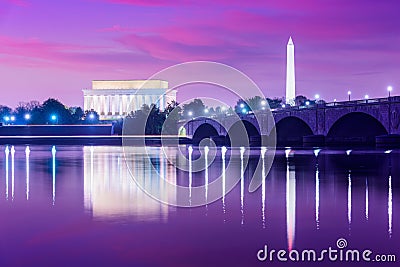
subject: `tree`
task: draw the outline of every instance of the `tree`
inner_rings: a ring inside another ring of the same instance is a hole
[[[278,98],[274,98],[274,99],[267,98],[268,103],[270,108],[273,109],[280,108],[282,105],[283,100]]]
[[[31,118],[28,124],[38,125],[39,124],[45,124],[48,122],[48,118],[44,116],[43,110],[41,105],[39,105],[35,107],[31,110]]]
[[[84,119],[86,113],[85,113],[81,107],[73,107],[69,108],[69,110],[70,114],[71,112],[73,123],[76,124],[82,123],[82,119]]]
[[[165,120],[165,113],[160,112],[159,108],[153,104],[150,106],[144,104],[141,109],[134,112],[131,115],[127,116],[124,123],[126,123],[125,133],[129,135],[141,135],[145,134],[148,135],[157,135],[161,134],[162,127]]]
[[[259,96],[256,96],[246,99],[246,101],[248,104],[251,110],[255,111],[256,110],[260,110],[264,107],[266,106],[266,99],[263,98]]]
[[[0,120],[4,122],[8,123],[5,119],[5,117],[7,117],[11,115],[12,113],[12,109],[10,107],[6,106],[0,105]]]
[[[234,111],[237,113],[241,113],[245,114],[250,111],[251,111],[251,109],[249,105],[245,100],[241,99],[239,99],[236,104],[234,108]]]
[[[156,105],[152,104],[149,108],[148,116],[147,117],[145,134],[148,135],[148,134],[153,135],[160,135],[162,130],[162,127],[164,123],[165,119],[165,114],[160,112],[159,108]]]
[[[55,99],[49,98],[48,100],[44,101],[41,107],[43,117],[41,118],[46,122],[44,123],[55,124],[70,124],[73,122],[73,118],[70,112],[69,111],[62,103]]]
[[[14,111],[9,107],[0,105],[0,120],[5,121],[7,117],[7,123],[20,124],[31,124],[35,125],[48,124],[77,124],[85,122],[82,119],[85,115],[81,107],[74,107],[68,108],[59,101],[55,99],[49,98],[41,104],[37,101],[24,102],[20,102]],[[89,122],[91,123],[98,123],[99,115],[95,112],[94,114],[95,118]]]
[[[83,122],[86,124],[95,124],[99,123],[99,115],[96,111],[92,110],[86,110],[83,116],[82,116],[84,120]]]
[[[244,100],[243,99],[239,99],[236,104],[234,108],[236,113],[241,113],[245,114],[248,112],[252,111],[263,110],[267,108],[270,101],[273,101],[270,99],[265,99],[259,96],[255,96]]]
[[[167,107],[165,108],[164,113],[168,115],[169,116],[176,115],[178,120],[179,119],[181,118],[179,117],[182,111],[182,109],[179,105],[179,103],[173,100],[171,103],[167,103]]]
[[[34,105],[30,105],[29,103],[21,102],[20,102],[16,108],[15,107],[14,113],[16,120],[16,124],[27,124],[30,122],[33,108],[34,108]]]
[[[165,118],[164,122],[162,126],[162,132],[163,134],[172,135],[177,135],[178,133],[178,128],[177,124],[180,119],[182,109],[180,108],[178,103],[174,101],[172,101],[172,102],[168,104],[165,110],[164,109]]]
[[[183,116],[187,118],[202,116],[204,115],[204,111],[206,108],[206,107],[202,101],[201,99],[195,99],[191,102],[186,104],[183,104]]]
[[[298,95],[297,97],[296,95],[295,101],[295,105],[298,106],[304,106],[307,101],[308,101],[310,100],[306,97],[302,95]]]

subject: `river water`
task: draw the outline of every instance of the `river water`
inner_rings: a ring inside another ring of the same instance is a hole
[[[308,248],[319,252],[330,247],[338,249],[338,240],[347,243],[342,249],[372,250],[370,257],[397,255],[397,263],[381,263],[377,266],[397,266],[400,255],[399,213],[400,209],[400,150],[360,149],[278,149],[270,171],[255,172],[257,164],[262,158],[260,149],[252,149],[247,167],[242,161],[238,152],[228,150],[226,160],[232,163],[232,169],[223,179],[236,179],[239,183],[221,198],[204,206],[185,208],[166,205],[150,197],[139,188],[132,175],[167,200],[175,201],[181,197],[178,192],[166,186],[166,182],[195,187],[211,182],[223,173],[224,165],[220,147],[216,151],[216,156],[207,169],[194,173],[177,169],[162,156],[166,153],[173,156],[178,150],[170,147],[165,151],[159,147],[148,148],[148,153],[139,147],[127,156],[120,147],[102,146],[14,146],[1,146],[0,167],[0,266],[286,266],[289,262],[281,262],[276,256],[261,262],[257,255],[264,257],[265,250],[286,250],[286,257],[293,251],[301,251]],[[365,266],[365,262],[348,262],[325,258],[323,265],[342,266]],[[248,190],[251,177],[266,174],[265,182],[251,194]],[[148,156],[165,179],[160,180],[152,175],[151,167],[143,162]],[[312,262],[290,262],[289,266],[313,266]],[[187,147],[180,147],[187,154]]]

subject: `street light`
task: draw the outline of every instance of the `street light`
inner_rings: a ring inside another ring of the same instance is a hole
[[[188,116],[193,116],[193,112],[191,111],[189,111],[188,114]]]
[[[320,97],[320,95],[318,94],[317,95],[316,93],[315,98],[317,101]]]
[[[15,121],[16,117],[15,119],[15,116],[12,115],[10,118],[11,121]]]
[[[265,101],[267,100],[262,100],[261,103],[262,106],[265,106],[267,102]]]
[[[367,102],[368,102],[369,96],[367,93],[364,97],[366,101]]]
[[[351,98],[351,91],[349,91],[347,92],[348,96],[348,99],[350,102]]]
[[[7,123],[8,122],[10,121],[10,117],[9,116],[5,116],[4,119]]]
[[[56,123],[57,123],[57,116],[55,115],[51,115],[51,120]]]
[[[247,113],[247,109],[245,108],[243,108],[242,111],[243,114],[246,114]]]
[[[25,120],[30,120],[31,116],[29,113],[28,113],[24,115]]]
[[[306,101],[306,106],[309,106],[310,104],[310,102],[308,101]]]
[[[206,109],[204,109],[204,113],[207,114],[209,113],[209,111],[206,107]]]
[[[284,108],[287,106],[284,104],[282,104],[281,107]]]
[[[89,116],[89,119],[93,120],[95,117],[95,116],[92,112]]]
[[[387,89],[389,97],[391,97],[391,92],[393,89],[393,87],[392,86],[388,86]]]
[[[240,106],[240,108],[244,108],[245,107],[244,103],[241,103]]]

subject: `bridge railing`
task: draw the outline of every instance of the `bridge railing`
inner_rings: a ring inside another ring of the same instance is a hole
[[[377,103],[392,102],[392,98],[374,98],[372,99],[366,99],[349,101],[333,102],[327,103],[324,105],[329,106],[340,106],[357,105],[364,104]]]
[[[370,104],[389,103],[387,102],[394,103],[400,103],[400,96],[393,96],[391,97],[377,98],[365,99],[361,99],[346,101],[340,101],[328,102],[318,103],[313,105],[303,106],[288,106],[272,109],[270,110],[273,112],[282,112],[294,110],[309,109],[318,108],[331,107],[348,106],[352,106]],[[218,115],[211,115],[205,116],[205,115],[190,119],[193,120],[204,118],[209,118],[213,119],[227,117],[228,117],[234,114],[222,114]],[[245,117],[254,116],[254,112],[249,112],[246,114],[239,113],[237,114],[240,118]],[[262,113],[262,110],[257,110],[256,113]],[[182,123],[184,120],[179,121]]]
[[[312,105],[306,106],[289,106],[273,109],[271,110],[274,111],[279,111],[296,110],[312,108],[336,107],[339,106],[350,106],[367,104],[382,103],[387,103],[400,102],[400,96],[392,96],[394,97],[376,98],[366,99],[362,99],[346,101],[340,101],[330,102],[320,103]]]

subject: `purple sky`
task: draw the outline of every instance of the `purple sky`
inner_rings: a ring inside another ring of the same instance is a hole
[[[391,84],[394,88],[393,94],[400,94],[400,2],[396,0],[354,0],[296,1],[278,0],[264,1],[221,0],[205,1],[177,0],[67,0],[1,0],[0,5],[0,63],[2,94],[0,103],[14,107],[19,101],[37,100],[42,101],[49,97],[55,97],[68,105],[83,105],[82,89],[91,86],[92,79],[143,79],[164,68],[182,62],[194,60],[208,60],[221,62],[232,66],[244,72],[257,83],[268,97],[284,97],[285,79],[286,45],[289,35],[293,36],[296,50],[296,65],[297,93],[311,97],[318,92],[327,101],[346,99],[349,88],[353,93],[354,98],[362,98],[367,93],[371,97],[387,96],[386,87]],[[197,96],[196,89],[188,89],[178,93],[181,99]],[[210,90],[202,93],[213,97],[214,91]]]

